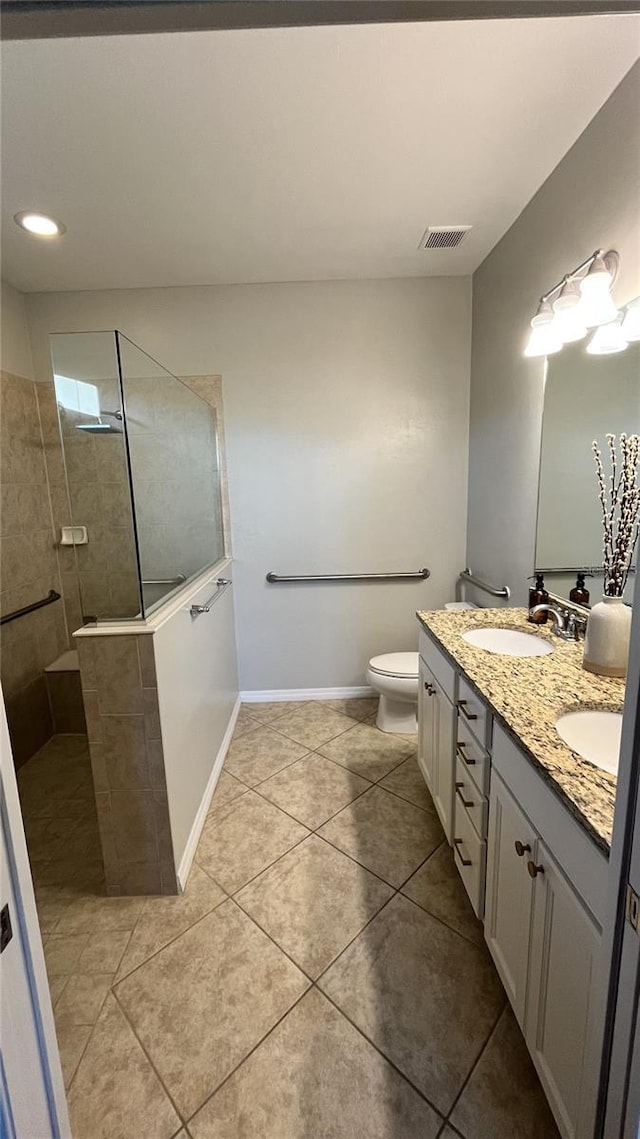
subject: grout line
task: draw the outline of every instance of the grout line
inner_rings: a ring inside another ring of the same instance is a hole
[[[418,909],[424,914],[460,938],[477,951],[482,952],[483,947],[466,936],[453,926],[449,924],[446,920],[431,912],[407,895],[398,890],[402,898]]]
[[[165,1083],[152,1060],[141,1040],[132,1021],[114,989],[112,989],[111,993],[121,1013],[129,1027],[145,1057],[166,1095],[182,1125],[185,1121],[184,1116],[177,1106]]]
[[[154,958],[166,948],[171,945],[192,928],[231,898],[225,892],[225,896],[212,906],[206,913],[202,914],[187,926],[157,949],[150,954],[117,980],[111,987],[112,992],[123,982],[128,979],[143,966]],[[132,937],[143,914],[141,914],[131,934]],[[114,976],[117,976],[118,970],[117,970]],[[219,885],[215,881],[214,885]],[[128,949],[129,941],[126,945]]]
[[[508,1002],[505,993],[504,1002],[497,1017],[468,1072],[449,1110],[447,1117],[448,1122],[451,1115],[462,1096],[472,1076],[497,1029],[499,1023],[505,1011]]]
[[[314,984],[324,993],[324,990],[320,988],[319,983],[343,955],[364,932],[389,904],[397,894],[394,892],[365,923],[362,927],[342,948],[331,961],[314,980]]]
[[[309,986],[314,985],[314,979],[305,969],[302,965],[293,958],[287,950],[283,948],[267,930],[263,928],[257,920],[243,908],[240,902],[235,897],[228,899],[235,904],[240,913],[259,929],[262,934],[270,941],[275,948],[285,956],[304,977],[310,983],[305,991],[308,991]]]

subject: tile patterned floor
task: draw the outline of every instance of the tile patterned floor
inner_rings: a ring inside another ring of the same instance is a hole
[[[385,735],[375,728],[375,700],[349,700],[321,703],[244,705],[204,828],[186,891],[178,898],[121,899],[104,897],[86,741],[81,737],[56,737],[22,769],[19,778],[74,1139],[349,1139],[356,1130],[369,1139],[558,1139],[558,1134],[462,886],[415,758],[415,737]]]

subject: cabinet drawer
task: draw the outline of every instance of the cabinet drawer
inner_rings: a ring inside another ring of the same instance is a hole
[[[474,825],[479,835],[483,840],[487,836],[488,800],[479,791],[469,774],[469,768],[463,763],[458,755],[456,759],[455,776],[455,788],[456,798],[455,805],[456,819],[459,811],[466,810]]]
[[[452,703],[456,701],[456,672],[453,666],[442,651],[425,631],[421,628],[419,634],[419,651],[420,655]]]
[[[486,842],[480,838],[466,811],[457,799],[455,815],[453,843],[456,864],[476,915],[482,920],[484,909],[486,853]]]
[[[485,704],[477,695],[474,690],[461,675],[458,681],[458,696],[457,701],[460,717],[467,725],[480,744],[488,749],[490,745],[491,717]]]
[[[459,758],[476,785],[480,793],[484,796],[488,796],[490,779],[490,758],[487,752],[478,742],[461,714],[458,713],[456,728],[457,732],[456,743],[456,750]]]

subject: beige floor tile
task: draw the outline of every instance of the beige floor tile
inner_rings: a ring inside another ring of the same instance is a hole
[[[303,993],[309,981],[233,902],[228,900],[166,947],[118,985],[115,991],[163,1082],[184,1117],[190,1116]]]
[[[374,725],[362,723],[351,728],[351,730],[319,747],[320,753],[372,781],[378,781],[410,755],[415,749],[415,743],[411,743],[403,736],[380,732]]]
[[[484,936],[482,923],[476,918],[456,867],[452,853],[446,842],[442,844],[403,886],[402,892],[427,911],[461,934],[477,944],[484,945]]]
[[[168,1139],[178,1131],[181,1122],[155,1073],[113,996],[109,995],[78,1069],[69,1094],[69,1105],[73,1139]]]
[[[347,698],[333,699],[321,702],[323,706],[327,706],[350,717],[359,722],[367,720],[376,715],[379,701],[377,697],[365,698]]]
[[[240,738],[244,733],[257,727],[260,721],[257,718],[250,714],[246,707],[241,706],[236,722],[233,735],[234,740]]]
[[[57,933],[72,933],[123,930],[132,930],[141,914],[145,902],[145,898],[116,898],[86,895],[80,895],[74,899],[60,918],[56,929]]]
[[[44,949],[47,973],[50,978],[61,975],[69,975],[76,971],[80,957],[87,944],[89,935],[84,934],[61,935],[54,933],[49,936]]]
[[[451,1114],[451,1123],[468,1139],[484,1139],[488,1135],[500,1139],[509,1139],[517,1135],[518,1139],[559,1139],[559,1134],[518,1026],[511,1009],[506,1007],[491,1038]]]
[[[55,1016],[57,1024],[92,1025],[96,1023],[104,1002],[113,980],[113,974],[72,974],[69,978],[64,990],[56,1005]]]
[[[431,917],[402,896],[396,895],[320,979],[319,986],[443,1114],[447,1115],[506,1001],[503,991],[488,955]]]
[[[271,723],[288,713],[294,712],[304,706],[304,702],[291,702],[284,701],[280,702],[261,702],[243,703],[242,708],[253,718],[262,723]]]
[[[48,977],[49,987],[52,1005],[54,1009],[68,981],[68,975],[57,975]]]
[[[312,835],[267,870],[237,895],[238,904],[278,943],[309,976],[315,979],[392,895],[393,889],[316,836]]]
[[[315,829],[372,785],[368,781],[315,753],[311,753],[260,785],[260,793],[310,828]]]
[[[416,756],[412,755],[387,775],[379,782],[381,786],[421,808],[435,813],[436,809],[418,764]]]
[[[261,725],[245,733],[231,744],[225,762],[225,770],[248,786],[255,786],[303,756],[306,748],[266,726]]]
[[[247,789],[246,785],[227,772],[222,770],[219,775],[215,790],[210,805],[208,814],[215,812],[246,793]]]
[[[319,829],[319,834],[392,885],[399,887],[436,848],[443,840],[444,835],[437,817],[377,787],[373,787]]]
[[[194,1139],[351,1139],[355,1134],[367,1139],[436,1139],[442,1120],[411,1087],[317,990],[312,991],[299,1003],[191,1121],[189,1126]]]
[[[307,829],[253,792],[248,792],[217,815],[206,820],[196,853],[196,860],[227,893],[234,893],[308,834]]]
[[[98,973],[116,974],[131,935],[128,931],[106,931],[91,934],[88,939],[87,944],[80,956],[78,963],[78,971],[85,974]]]
[[[88,1041],[93,1030],[91,1026],[85,1025],[76,1025],[69,1023],[56,1024],[56,1031],[65,1088],[68,1089],[75,1074]]]
[[[220,904],[226,897],[223,891],[195,862],[190,873],[186,891],[181,896],[154,898],[147,901],[127,947],[118,972],[117,980],[121,979]]]
[[[311,750],[315,749],[354,726],[354,720],[324,705],[324,703],[308,702],[281,717],[274,724],[275,729]]]

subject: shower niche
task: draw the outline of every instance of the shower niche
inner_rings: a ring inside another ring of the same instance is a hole
[[[52,482],[52,502],[67,590],[77,592],[75,611],[81,624],[143,620],[180,588],[225,556],[223,489],[219,440],[221,396],[219,377],[178,379],[118,331],[52,334],[51,339],[52,362],[64,468]]]

